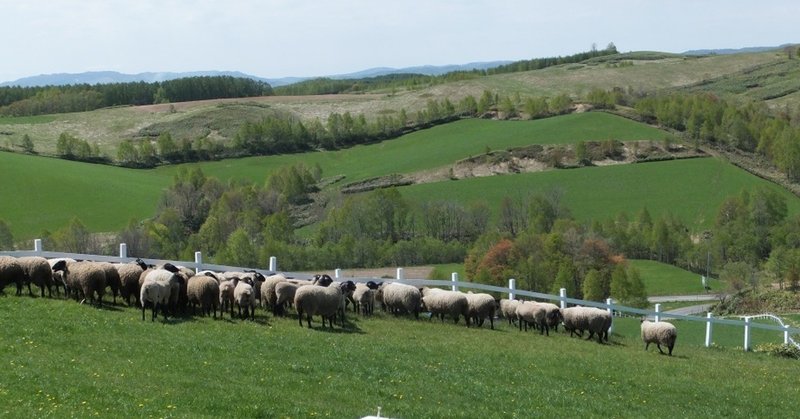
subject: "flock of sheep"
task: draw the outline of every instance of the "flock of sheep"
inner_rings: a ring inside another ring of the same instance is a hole
[[[16,294],[21,296],[24,285],[33,296],[31,284],[39,287],[41,296],[52,296],[53,287],[78,301],[101,304],[107,288],[111,291],[115,305],[118,294],[129,305],[141,306],[143,321],[149,306],[152,322],[161,313],[163,317],[176,316],[191,307],[192,314],[213,315],[229,311],[231,317],[254,319],[256,307],[261,306],[278,316],[284,316],[288,307],[293,306],[302,328],[304,316],[310,329],[313,316],[320,316],[323,328],[327,322],[331,329],[337,321],[344,327],[346,311],[351,303],[354,312],[367,316],[373,314],[376,303],[395,315],[409,314],[418,319],[421,312],[429,312],[431,319],[438,318],[443,322],[447,316],[456,324],[463,317],[467,326],[482,327],[487,318],[493,330],[495,314],[499,314],[521,330],[536,329],[547,335],[560,324],[572,335],[589,331],[588,341],[596,335],[598,343],[607,342],[612,319],[608,311],[591,307],[575,307],[563,308],[551,303],[502,299],[498,301],[491,294],[453,291],[426,287],[421,288],[396,282],[373,282],[334,281],[329,275],[315,275],[312,280],[296,280],[277,274],[265,277],[257,271],[229,272],[195,271],[168,263],[155,267],[149,266],[139,259],[129,263],[116,263],[52,259],[34,256],[18,258],[0,255],[0,294],[7,284],[16,283]],[[669,323],[643,320],[641,326],[641,335],[646,351],[651,343],[655,343],[661,353],[663,344],[671,356],[677,335],[675,327]]]

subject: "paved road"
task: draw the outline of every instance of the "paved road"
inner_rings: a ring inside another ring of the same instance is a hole
[[[691,295],[669,296],[660,296],[648,297],[648,301],[651,303],[676,302],[693,301],[704,301],[719,300],[721,296],[720,294],[710,294]]]
[[[684,307],[672,310],[665,311],[661,317],[662,320],[671,319],[670,314],[687,315],[692,315],[705,314],[710,309],[713,304],[707,303],[708,304],[703,304]]]

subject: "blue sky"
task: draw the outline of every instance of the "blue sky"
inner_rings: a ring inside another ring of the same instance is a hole
[[[41,74],[110,70],[126,73],[172,71],[231,70],[269,78],[342,74],[374,67],[459,64],[479,61],[512,60],[571,54],[588,50],[594,42],[600,49],[613,41],[620,51],[649,50],[680,52],[691,49],[769,46],[800,41],[800,2],[794,0],[756,1],[728,0],[679,0],[675,1],[615,0],[611,1],[431,0],[194,0],[79,0],[0,0],[0,82]]]

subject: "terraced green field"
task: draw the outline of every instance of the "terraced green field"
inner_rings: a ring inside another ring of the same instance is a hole
[[[407,199],[418,203],[433,197],[467,203],[479,200],[486,201],[495,211],[501,199],[506,196],[522,199],[532,194],[542,193],[555,189],[563,192],[563,200],[577,220],[599,219],[603,220],[615,216],[623,211],[633,215],[644,207],[655,217],[670,213],[685,221],[690,228],[704,228],[710,226],[722,201],[728,197],[739,193],[742,189],[759,188],[773,188],[786,198],[790,215],[800,211],[800,199],[779,187],[718,159],[705,158],[564,170],[557,170],[535,173],[487,177],[407,186],[400,189]]]
[[[675,266],[648,260],[629,260],[629,264],[638,269],[645,284],[647,290],[648,296],[704,294],[706,292],[702,286],[701,277],[700,275],[682,269]],[[716,292],[723,291],[724,284],[714,278],[707,278],[707,285],[711,288],[710,292]]]

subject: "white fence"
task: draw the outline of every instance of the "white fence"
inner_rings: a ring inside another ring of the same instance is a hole
[[[565,308],[568,304],[595,307],[607,310],[617,316],[624,314],[659,319],[664,313],[660,311],[660,304],[655,305],[655,311],[644,310],[615,304],[608,298],[605,303],[576,299],[567,297],[566,290],[562,288],[559,296],[517,289],[515,279],[510,279],[508,288],[484,284],[460,281],[457,273],[452,273],[450,281],[405,278],[404,269],[398,267],[394,281],[417,286],[427,286],[450,287],[454,292],[462,288],[493,292],[508,295],[509,299],[523,297],[554,302]],[[776,316],[769,314],[742,317],[742,320],[714,318],[710,312],[704,317],[690,316],[670,313],[669,318],[706,323],[706,329],[704,345],[709,348],[712,344],[713,324],[743,327],[743,349],[748,352],[752,347],[751,329],[755,328],[783,333],[784,344],[792,344],[800,349],[800,345],[790,336],[800,334],[800,329],[791,327]],[[120,244],[118,256],[91,255],[44,251],[41,239],[36,239],[34,243],[34,251],[0,251],[0,255],[20,257],[25,256],[41,256],[47,258],[64,258],[125,263],[136,259],[127,255],[127,247],[125,243]],[[141,258],[147,264],[157,264],[168,262],[197,270],[231,271],[255,270],[267,276],[278,271],[277,258],[271,256],[269,269],[255,269],[202,263],[202,252],[195,252],[195,262],[161,260]],[[347,277],[354,282],[383,281],[387,279],[368,277]],[[284,272],[287,277],[309,279],[312,275],[307,273],[291,272]],[[765,318],[776,321],[780,325],[774,325],[752,322],[751,320]],[[334,277],[342,279],[341,270],[336,268]]]

